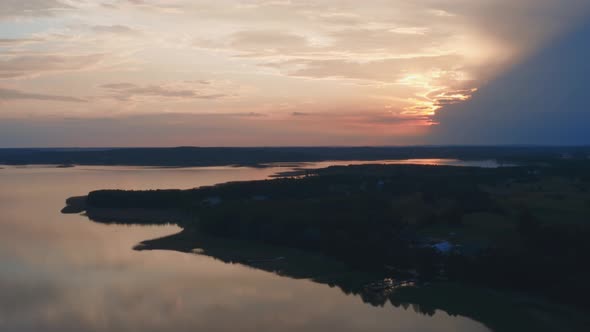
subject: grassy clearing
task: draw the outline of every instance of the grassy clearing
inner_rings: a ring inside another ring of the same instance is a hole
[[[486,247],[490,246],[499,247],[516,247],[519,242],[516,226],[516,222],[513,217],[489,213],[474,213],[463,216],[463,226],[449,226],[440,224],[421,229],[420,233],[425,236],[449,241],[455,244],[466,245],[476,245],[480,247]]]

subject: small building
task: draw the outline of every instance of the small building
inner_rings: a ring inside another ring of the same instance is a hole
[[[265,201],[269,199],[268,196],[262,195],[254,195],[253,197],[252,195],[252,200],[257,201]]]
[[[435,244],[434,244],[430,246],[438,252],[438,253],[445,254],[445,255],[450,254],[454,246],[449,242],[447,241],[442,241],[444,242],[439,242]]]
[[[202,204],[210,206],[215,206],[221,204],[222,200],[220,197],[216,196],[212,196],[207,198],[202,201]]]
[[[382,190],[383,189],[385,185],[385,181],[381,180],[379,180],[378,182],[377,180],[376,187],[378,190]]]

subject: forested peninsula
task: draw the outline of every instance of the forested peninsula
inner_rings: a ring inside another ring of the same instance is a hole
[[[162,190],[140,191],[101,190],[68,200],[64,213],[85,212],[91,220],[108,223],[141,224],[176,224],[184,229],[181,246],[190,245],[192,235],[197,249],[199,234],[208,234],[223,238],[297,249],[330,257],[357,270],[376,272],[392,278],[420,283],[438,281],[452,281],[539,294],[556,301],[588,306],[590,295],[588,262],[590,258],[590,160],[575,159],[543,165],[493,168],[403,165],[379,165],[337,166],[315,170],[307,170],[293,176],[260,181],[236,182],[185,190]],[[388,285],[375,285],[377,292]]]

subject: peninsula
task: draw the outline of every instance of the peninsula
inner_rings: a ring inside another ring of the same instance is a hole
[[[555,159],[542,165],[492,168],[402,165],[335,166],[271,180],[228,183],[188,190],[162,190],[140,191],[105,190],[93,191],[88,196],[68,199],[64,213],[79,213],[85,211],[89,218],[99,222],[137,224],[176,224],[185,229],[181,236],[172,237],[165,242],[167,249],[176,246],[184,251],[199,248],[199,237],[203,234],[229,239],[301,250],[330,257],[359,271],[365,271],[400,280],[416,282],[451,281],[540,294],[555,301],[586,306],[590,305],[589,269],[586,263],[590,258],[590,223],[590,159]],[[275,259],[280,256],[269,253],[259,259]],[[386,289],[387,284],[380,284],[375,289]]]

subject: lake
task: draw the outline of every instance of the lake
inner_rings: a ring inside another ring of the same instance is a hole
[[[23,167],[3,166],[0,172],[0,331],[311,331],[493,331],[502,312],[511,308],[495,308],[490,302],[482,309],[490,312],[468,313],[478,307],[462,304],[454,308],[468,307],[465,312],[449,310],[444,303],[452,300],[453,293],[438,293],[429,307],[420,306],[420,300],[383,301],[371,304],[360,296],[346,293],[339,287],[306,279],[297,279],[238,264],[229,264],[212,256],[161,250],[137,251],[132,249],[140,242],[177,233],[180,229],[174,226],[125,226],[94,223],[80,215],[65,215],[60,213],[66,198],[98,189],[141,189],[190,188],[230,181],[264,179],[293,165],[286,166],[274,165],[266,168],[220,167],[190,168],[171,168],[80,166],[69,168],[46,166]]]

